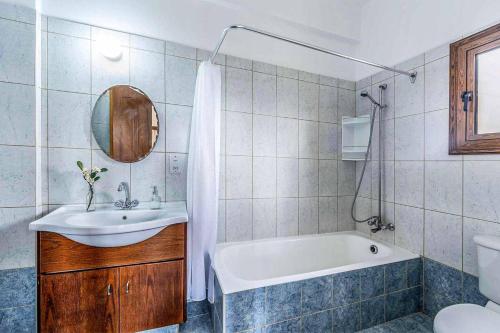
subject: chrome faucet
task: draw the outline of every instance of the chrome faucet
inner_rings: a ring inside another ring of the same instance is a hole
[[[125,200],[119,200],[114,203],[115,207],[117,207],[121,209],[130,209],[134,207],[138,206],[139,202],[138,200],[130,200],[130,193],[129,186],[127,182],[121,182],[118,187],[117,191],[119,192],[124,191],[125,193]]]

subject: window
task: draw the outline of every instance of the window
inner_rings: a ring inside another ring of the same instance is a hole
[[[450,121],[449,154],[458,154],[500,153],[500,24],[451,44],[450,49]]]

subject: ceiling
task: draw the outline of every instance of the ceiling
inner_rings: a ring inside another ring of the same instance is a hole
[[[377,62],[390,66],[427,50],[491,24],[500,21],[500,1],[495,0],[275,0],[49,0],[6,0],[26,4],[37,4],[43,14],[172,41],[203,49],[213,50],[223,29],[231,24],[245,24],[339,52]],[[233,31],[228,36],[221,49],[223,53],[295,68],[307,71],[353,80],[359,79],[377,70],[369,67],[242,31]]]

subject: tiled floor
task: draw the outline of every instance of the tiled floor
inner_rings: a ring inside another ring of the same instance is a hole
[[[417,313],[405,317],[399,318],[371,328],[360,331],[363,333],[433,333],[433,322],[431,318],[421,313]]]
[[[417,313],[404,317],[361,331],[361,333],[432,333],[433,331],[431,318],[421,313]],[[191,318],[184,324],[180,326],[180,332],[199,333],[212,333],[210,318],[208,314],[204,314]]]

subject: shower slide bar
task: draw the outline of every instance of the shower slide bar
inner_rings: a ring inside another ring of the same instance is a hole
[[[408,76],[411,83],[415,82],[417,76],[417,72],[410,72],[397,69],[361,59],[356,58],[317,46],[302,42],[289,38],[278,35],[265,31],[251,27],[243,25],[231,25],[224,29],[220,39],[210,58],[210,62],[214,63],[216,57],[226,37],[227,33],[231,30],[236,30],[240,29],[252,32],[272,38],[300,46],[331,55],[360,63]]]

